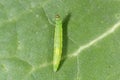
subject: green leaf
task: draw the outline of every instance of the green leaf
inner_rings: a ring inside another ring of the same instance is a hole
[[[120,36],[119,38],[120,30],[120,0],[0,0],[0,80],[119,80],[120,78]],[[62,17],[63,21],[63,52],[61,64],[57,72],[53,72],[53,67],[52,63],[53,59],[53,46],[55,18],[56,13]]]

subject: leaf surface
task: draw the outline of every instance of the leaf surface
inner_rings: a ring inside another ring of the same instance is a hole
[[[119,80],[120,78],[120,39],[119,35],[120,33],[120,21],[120,0],[92,0],[0,0],[0,80]],[[55,20],[55,15],[59,14],[63,20],[63,52],[61,64],[57,72],[53,72],[53,67],[52,63],[53,57],[53,52]]]

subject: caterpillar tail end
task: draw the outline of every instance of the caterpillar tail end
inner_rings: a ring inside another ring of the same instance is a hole
[[[54,72],[57,72],[57,68],[54,68]]]
[[[56,63],[53,67],[54,72],[57,72],[58,68],[58,65]]]

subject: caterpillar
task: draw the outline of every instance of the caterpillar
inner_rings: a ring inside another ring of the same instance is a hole
[[[54,39],[54,50],[53,63],[53,68],[54,72],[56,72],[60,64],[62,53],[62,21],[59,15],[56,15],[55,20],[55,26]]]

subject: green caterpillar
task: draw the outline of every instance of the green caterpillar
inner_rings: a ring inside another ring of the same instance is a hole
[[[56,15],[55,22],[56,23],[55,26],[54,41],[54,50],[53,63],[53,68],[54,72],[56,72],[60,64],[62,52],[62,21],[59,15]]]

